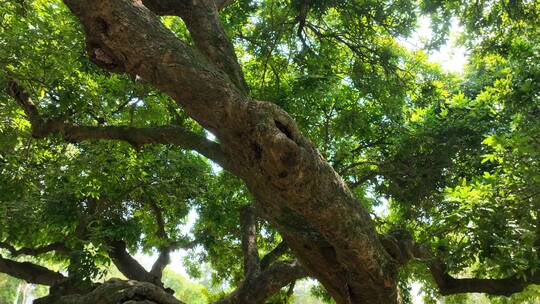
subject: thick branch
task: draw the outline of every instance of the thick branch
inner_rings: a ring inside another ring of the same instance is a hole
[[[150,273],[155,277],[161,280],[162,274],[164,269],[170,262],[170,253],[175,250],[182,249],[186,250],[195,247],[200,241],[196,239],[191,241],[181,241],[171,242],[167,245],[161,247],[159,255],[157,259],[152,266]]]
[[[397,303],[396,275],[397,269],[380,243],[369,214],[337,174],[318,152],[312,143],[302,136],[293,119],[275,104],[250,100],[231,82],[229,77],[180,40],[160,23],[157,17],[138,1],[122,0],[63,0],[84,25],[88,51],[93,61],[110,71],[123,72],[140,77],[176,100],[190,116],[219,138],[223,151],[231,158],[229,170],[243,179],[265,217],[279,232],[306,269],[320,280],[337,303]]]
[[[535,284],[540,284],[540,274],[529,271],[524,277],[512,276],[506,278],[496,279],[489,279],[467,278],[457,279],[451,276],[447,273],[445,265],[438,261],[430,263],[429,268],[431,273],[442,295],[449,295],[463,293],[486,293],[491,295],[508,296],[523,291],[528,285]]]
[[[228,296],[214,303],[215,304],[256,304],[265,303],[266,300],[285,286],[307,276],[307,274],[303,267],[296,262],[291,262],[279,261],[272,264],[267,270],[263,271],[257,276],[249,280],[245,280],[235,291]]]
[[[457,279],[449,275],[446,266],[443,262],[436,258],[426,250],[422,248],[419,250],[422,257],[429,257],[431,261],[428,266],[431,273],[442,295],[448,295],[462,293],[480,292],[495,295],[509,296],[522,291],[529,285],[534,284],[540,284],[540,273],[531,269],[525,272],[523,276],[514,275],[506,278],[492,279],[487,279],[467,278]],[[537,220],[536,238],[533,245],[538,255],[540,254],[540,219]]]
[[[164,268],[170,263],[170,257],[171,247],[169,247],[165,246],[160,249],[160,253],[157,259],[152,266],[150,273],[151,275],[160,280],[161,280]]]
[[[274,262],[286,252],[289,248],[285,241],[283,241],[277,245],[273,250],[268,253],[261,259],[260,266],[262,270],[266,269]]]
[[[57,272],[52,271],[44,267],[27,262],[18,262],[7,259],[5,259],[0,256],[0,272],[7,274],[16,278],[24,280],[29,283],[36,284],[51,286],[56,284],[66,279],[63,275]]]
[[[426,262],[434,280],[438,287],[441,295],[449,295],[463,293],[486,293],[492,295],[509,296],[515,293],[523,291],[526,286],[533,284],[540,284],[540,274],[529,270],[521,277],[515,275],[505,278],[494,279],[474,278],[462,278],[458,279],[453,277],[449,274],[445,264],[438,258],[427,248],[419,244],[415,243],[410,232],[402,229],[392,231],[386,235],[380,237],[385,248],[398,264],[403,265],[413,259],[418,259]]]
[[[144,282],[149,282],[157,285],[162,286],[161,280],[145,270],[143,266],[138,263],[127,251],[125,242],[121,241],[111,241],[109,244],[109,255],[115,265],[122,274],[128,279],[133,280]]]
[[[66,245],[60,242],[51,243],[47,245],[34,248],[23,248],[17,249],[10,244],[4,242],[0,242],[0,248],[7,249],[12,257],[16,257],[22,255],[36,256],[54,251],[58,253],[65,254],[70,254],[70,249]]]
[[[32,135],[36,138],[43,138],[52,134],[59,134],[70,141],[77,142],[87,140],[120,140],[128,142],[133,145],[140,146],[147,144],[170,144],[178,146],[182,148],[196,151],[220,165],[226,168],[225,158],[220,148],[219,144],[209,140],[204,137],[180,127],[174,126],[139,128],[123,126],[80,126],[65,122],[59,119],[47,120],[43,119],[39,114],[38,110],[27,93],[15,82],[11,82],[9,86],[9,93],[19,104],[24,110],[32,126]]]
[[[257,222],[255,213],[252,206],[244,206],[240,211],[240,221],[241,235],[242,249],[244,260],[244,272],[246,280],[248,280],[259,273],[260,269],[257,241]]]
[[[219,16],[218,11],[233,1],[229,0],[202,0],[194,1],[184,0],[180,1],[166,0],[143,0],[144,5],[154,12],[159,15],[173,15],[181,17],[184,21],[198,50],[203,54],[218,68],[227,74],[240,91],[246,94],[249,90],[234,50],[234,47],[225,32]]]

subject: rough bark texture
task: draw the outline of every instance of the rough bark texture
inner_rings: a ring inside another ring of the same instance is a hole
[[[396,266],[379,241],[368,214],[342,180],[308,140],[301,135],[290,116],[274,104],[248,99],[227,71],[230,67],[220,69],[219,64],[212,64],[212,51],[207,49],[197,52],[179,40],[159,22],[155,15],[139,1],[121,0],[64,0],[84,26],[87,38],[87,49],[94,62],[111,71],[124,72],[141,77],[176,100],[188,114],[218,137],[229,165],[227,169],[245,180],[264,215],[281,233],[304,267],[323,284],[338,303],[395,303],[397,299],[395,278]],[[208,27],[192,28],[191,36],[208,35],[197,31],[208,31]],[[220,22],[208,17],[204,22]]]
[[[77,294],[65,296],[57,296],[53,295],[33,301],[36,304],[124,304],[184,304],[162,289],[150,283],[133,281],[125,281],[117,279],[112,279],[100,285],[89,293],[83,295]]]
[[[143,4],[157,14],[162,15],[173,15],[181,17],[184,21],[197,47],[206,58],[218,68],[229,76],[230,80],[241,92],[245,93],[249,90],[246,83],[232,44],[221,25],[218,13],[218,9],[222,8],[232,1],[226,0],[219,1],[209,0],[184,0],[180,1],[168,0],[144,0]]]

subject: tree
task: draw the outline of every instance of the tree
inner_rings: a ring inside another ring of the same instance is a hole
[[[227,280],[237,288],[216,303],[263,303],[283,288],[308,275],[318,280],[336,303],[396,303],[407,297],[406,280],[428,280],[444,295],[475,292],[508,296],[540,281],[538,274],[538,168],[539,95],[538,36],[540,7],[534,1],[483,1],[472,4],[455,1],[253,1],[85,0],[37,1],[8,1],[0,9],[2,20],[0,60],[5,67],[0,75],[3,85],[1,172],[2,246],[10,256],[0,258],[0,271],[30,282],[53,286],[49,297],[38,300],[43,303],[103,303],[145,299],[158,303],[177,303],[160,280],[171,250],[202,245],[201,261],[210,261],[217,272],[216,280]],[[465,26],[464,42],[472,52],[470,68],[462,78],[447,74],[428,62],[424,53],[407,51],[396,41],[410,34],[420,16],[430,16],[435,32],[434,47],[443,41],[452,17],[459,18]],[[140,248],[159,251],[159,258],[148,272],[128,253]],[[94,284],[109,260],[131,281],[112,280],[102,285]],[[199,213],[193,237],[183,235],[179,228],[191,207]],[[391,214],[381,220],[371,210],[385,198]],[[63,264],[67,275],[36,264],[39,260]],[[32,256],[34,261],[17,260],[21,255]]]

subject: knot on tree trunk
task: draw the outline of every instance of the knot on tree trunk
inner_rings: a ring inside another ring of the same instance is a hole
[[[281,187],[288,185],[292,182],[298,181],[298,175],[303,176],[299,170],[305,156],[306,149],[310,150],[311,147],[301,135],[295,123],[289,115],[276,105],[268,102],[257,101],[253,101],[248,103],[247,113],[248,117],[247,120],[251,122],[249,137],[250,145],[252,152],[251,158],[255,167],[261,168],[261,173],[272,182]]]

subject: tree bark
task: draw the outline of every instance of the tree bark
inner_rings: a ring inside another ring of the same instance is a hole
[[[125,281],[117,279],[112,279],[100,285],[89,293],[83,295],[77,294],[64,296],[58,295],[51,295],[34,301],[35,304],[93,304],[97,303],[102,304],[184,304],[167,292],[151,283],[134,281]]]
[[[343,181],[309,141],[304,138],[288,114],[272,103],[250,100],[219,66],[212,64],[206,56],[192,49],[175,37],[140,1],[120,0],[64,0],[83,25],[87,38],[87,49],[93,61],[110,71],[125,72],[142,78],[170,96],[192,117],[218,137],[229,166],[228,170],[243,178],[265,216],[281,233],[304,267],[322,283],[338,303],[393,303],[397,302],[396,281],[396,265],[380,243],[368,213],[347,187]]]
[[[206,58],[218,68],[226,74],[239,91],[246,94],[249,90],[234,50],[234,46],[226,35],[225,31],[220,22],[218,11],[231,2],[230,0],[219,1],[209,0],[199,0],[195,1],[185,0],[180,1],[162,0],[144,0],[142,3],[155,13],[161,15],[173,15],[181,17],[184,21],[196,46]]]
[[[162,287],[161,276],[157,276],[153,273],[146,271],[143,266],[138,263],[127,251],[125,242],[121,241],[111,241],[109,244],[109,255],[111,259],[120,272],[128,279],[143,282],[148,282],[156,285]]]

